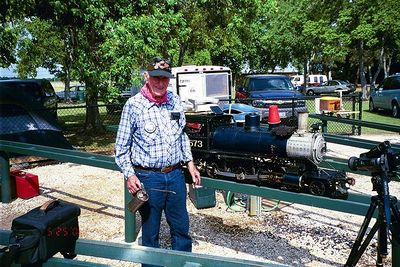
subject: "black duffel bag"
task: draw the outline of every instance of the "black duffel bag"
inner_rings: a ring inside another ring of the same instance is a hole
[[[73,258],[76,256],[75,251],[75,245],[79,235],[78,217],[80,214],[80,207],[77,205],[56,200],[50,200],[41,206],[34,209],[21,216],[14,219],[12,223],[11,233],[9,241],[10,255],[13,259],[15,263],[22,264],[35,264],[44,262],[49,258],[59,252],[66,258]]]

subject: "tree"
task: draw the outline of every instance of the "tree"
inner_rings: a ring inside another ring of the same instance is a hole
[[[9,67],[11,64],[16,63],[16,53],[15,53],[20,32],[21,28],[17,24],[24,19],[28,11],[34,3],[34,0],[18,1],[20,0],[8,0],[6,1],[1,1],[0,4],[0,67]]]
[[[61,28],[57,27],[49,20],[43,20],[34,17],[34,18],[24,21],[21,26],[24,30],[25,34],[19,39],[18,54],[18,73],[20,77],[36,77],[36,69],[39,67],[43,67],[49,70],[53,74],[64,82],[65,86],[65,100],[70,101],[69,91],[73,61],[72,56],[71,36],[67,28]]]
[[[390,16],[399,12],[399,7],[393,0],[385,1],[360,0],[358,1],[344,1],[343,5],[338,17],[338,25],[342,33],[346,34],[351,54],[355,55],[352,60],[358,62],[358,71],[361,83],[362,93],[363,99],[366,99],[368,94],[366,83],[366,64],[371,64],[372,60],[378,58],[378,71],[388,57],[390,61],[392,55],[390,51],[395,51],[395,47],[390,47],[394,44],[393,40],[398,36],[398,29],[399,23]]]

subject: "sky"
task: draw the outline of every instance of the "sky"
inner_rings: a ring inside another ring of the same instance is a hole
[[[15,65],[10,66],[12,67],[6,68],[0,68],[0,77],[8,77],[12,78],[13,77],[17,77],[16,68],[15,70]],[[45,79],[54,78],[54,75],[50,74],[48,70],[43,68],[38,68],[37,71],[37,76],[33,78],[39,78],[39,79],[43,78]]]

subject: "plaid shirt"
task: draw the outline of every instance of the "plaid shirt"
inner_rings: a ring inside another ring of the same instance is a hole
[[[129,99],[124,106],[118,130],[115,146],[116,151],[115,160],[126,178],[135,174],[134,169],[134,165],[151,168],[161,168],[192,160],[189,138],[183,130],[185,126],[186,121],[181,100],[178,96],[167,90],[167,102],[160,105],[151,102],[139,93]]]

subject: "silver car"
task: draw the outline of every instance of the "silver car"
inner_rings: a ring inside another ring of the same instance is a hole
[[[80,100],[82,100],[83,102],[85,95],[85,89],[86,91],[85,85],[74,85],[69,88],[69,91],[70,99],[75,101]],[[65,100],[65,91],[61,91],[56,93],[59,100],[59,101],[64,100]]]
[[[369,111],[373,112],[379,109],[387,110],[391,111],[393,117],[400,117],[400,108],[399,110],[400,102],[400,74],[396,74],[388,77],[384,79],[381,85],[375,90],[371,90],[369,100]]]
[[[354,84],[352,84],[346,81],[340,80],[329,80],[325,82],[324,82],[319,86],[314,86],[303,88],[302,91],[304,94],[312,96],[313,95],[325,94],[330,93],[337,93],[341,91],[341,92],[345,94],[350,93],[355,91],[355,87]]]

